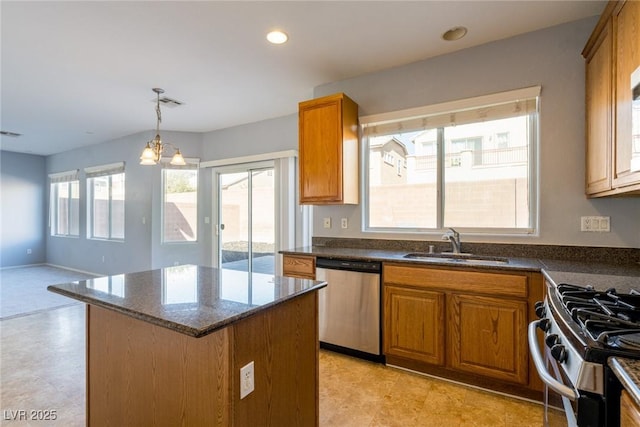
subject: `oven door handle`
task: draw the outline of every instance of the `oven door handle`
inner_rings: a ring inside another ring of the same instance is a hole
[[[576,391],[555,379],[547,370],[545,364],[538,342],[536,330],[539,320],[530,323],[528,327],[528,339],[530,351],[536,369],[542,381],[551,389],[561,395],[573,401],[577,400],[579,396]]]

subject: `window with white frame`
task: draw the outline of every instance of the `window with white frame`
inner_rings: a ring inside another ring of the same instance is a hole
[[[125,181],[124,162],[112,164],[85,168],[87,180],[87,218],[87,237],[91,239],[124,240],[125,236]]]
[[[401,142],[407,149],[405,179],[402,183],[385,175],[371,176],[381,170],[375,165],[365,166],[364,222],[366,231],[387,232],[428,232],[453,227],[470,232],[497,234],[530,234],[536,232],[537,216],[536,158],[538,134],[537,130],[540,86],[391,113],[360,118],[365,152],[371,152],[391,138]],[[368,162],[376,161],[376,156],[364,155]]]
[[[50,190],[50,232],[51,236],[79,237],[79,170],[75,170],[64,172],[49,175],[51,181]]]
[[[163,222],[162,235],[162,243],[189,242],[197,242],[198,196],[198,164],[189,163],[185,166],[174,166],[167,164],[163,169],[163,192],[162,215]]]

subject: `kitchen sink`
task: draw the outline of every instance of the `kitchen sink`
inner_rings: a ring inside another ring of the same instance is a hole
[[[441,262],[441,261],[452,262],[463,264],[488,265],[495,265],[508,264],[509,260],[503,257],[485,256],[475,255],[468,253],[430,253],[417,252],[404,255],[404,258],[426,261]]]

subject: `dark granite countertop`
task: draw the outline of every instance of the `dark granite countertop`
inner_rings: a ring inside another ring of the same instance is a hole
[[[405,254],[416,251],[351,248],[327,247],[323,246],[312,246],[280,251],[281,254],[297,255],[308,255],[320,257],[339,259],[364,260],[387,262],[393,261],[416,265],[428,266],[429,265],[450,266],[469,268],[484,268],[507,270],[540,271],[543,265],[536,259],[512,257],[503,257],[509,262],[490,263],[466,263],[463,261],[457,261],[446,258],[435,257],[426,259],[417,259],[405,258]],[[486,257],[490,259],[498,257]]]
[[[445,258],[417,259],[410,259],[403,257],[413,250],[390,249],[374,249],[315,245],[281,251],[282,254],[303,255],[341,259],[370,260],[384,262],[392,261],[425,266],[434,265],[450,267],[499,270],[513,270],[541,272],[547,279],[556,284],[561,283],[570,283],[580,285],[590,285],[601,291],[613,287],[620,292],[628,292],[632,289],[640,291],[640,263],[629,263],[623,264],[587,261],[563,260],[548,258],[518,257],[513,255],[513,250],[505,252],[504,256],[509,262],[499,263],[471,264],[449,260]],[[493,251],[491,255],[502,255]]]
[[[638,406],[640,406],[640,360],[629,359],[617,357],[610,357],[608,363],[619,380]]]
[[[229,270],[223,270],[193,265],[182,265],[155,270],[96,278],[49,286],[48,290],[86,303],[116,311],[144,321],[195,337],[201,337],[273,306],[326,286],[324,282]]]
[[[605,290],[609,288],[614,288],[621,293],[627,293],[632,290],[640,291],[640,266],[636,264],[626,265],[615,265],[603,263],[588,263],[573,261],[549,260],[541,260],[543,267],[542,272],[544,276],[554,284],[565,283],[581,285],[591,285],[597,290]]]

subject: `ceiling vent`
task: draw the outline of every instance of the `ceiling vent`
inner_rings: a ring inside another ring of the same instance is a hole
[[[12,137],[16,138],[22,136],[22,134],[8,131],[0,131],[0,135],[5,136]]]

